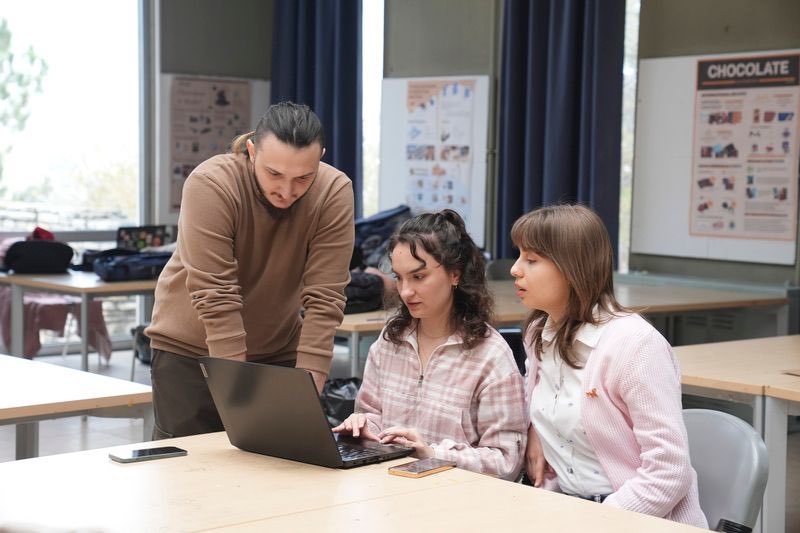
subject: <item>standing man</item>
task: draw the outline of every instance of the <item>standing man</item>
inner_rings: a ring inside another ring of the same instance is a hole
[[[200,355],[298,367],[309,371],[320,391],[331,367],[334,331],[341,322],[345,303],[344,288],[349,281],[348,269],[354,242],[354,203],[352,185],[346,174],[320,161],[325,152],[322,126],[317,115],[306,106],[286,102],[270,106],[255,130],[234,140],[229,154],[215,156],[200,164],[184,183],[176,251],[158,279],[152,321],[146,332],[153,348],[152,377],[155,423],[154,438],[168,438],[224,430],[197,360]]]

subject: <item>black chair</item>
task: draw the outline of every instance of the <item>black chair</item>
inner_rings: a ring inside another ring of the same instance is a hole
[[[524,376],[526,372],[526,354],[524,348],[522,334],[520,328],[498,328],[499,333],[501,334],[511,348],[515,361],[521,374]]]
[[[521,329],[518,327],[502,327],[497,329],[512,349],[513,355],[521,374],[525,376],[526,368],[525,370],[526,355],[523,344]],[[503,258],[490,261],[487,265],[487,278],[490,280],[510,280],[514,278],[510,275],[510,270],[516,260],[512,258]]]
[[[145,328],[150,324],[142,324],[131,329],[131,333],[133,337],[133,351],[131,371],[130,376],[130,380],[133,381],[135,368],[137,359],[142,363],[149,366],[151,362],[151,356],[150,339],[144,333]]]

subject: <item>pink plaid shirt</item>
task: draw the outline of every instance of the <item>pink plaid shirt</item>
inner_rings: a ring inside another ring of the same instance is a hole
[[[437,458],[456,461],[458,467],[507,479],[514,479],[520,471],[524,457],[527,422],[524,397],[524,382],[506,342],[495,329],[490,328],[490,335],[470,351],[464,350],[460,336],[450,336],[444,344],[433,351],[423,374],[418,353],[416,330],[411,330],[400,345],[394,345],[381,336],[370,348],[362,385],[357,397],[355,407],[356,412],[366,413],[370,429],[377,434],[384,428],[400,426],[416,429],[433,449]]]

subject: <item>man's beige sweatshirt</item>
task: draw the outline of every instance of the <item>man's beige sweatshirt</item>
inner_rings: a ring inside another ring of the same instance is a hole
[[[151,326],[146,331],[153,348],[184,355],[230,357],[246,352],[248,360],[286,361],[297,357],[297,367],[327,373],[330,368],[335,328],[341,324],[345,302],[344,288],[349,281],[349,266],[354,240],[354,216],[352,183],[346,175],[322,162],[313,184],[282,218],[276,218],[268,212],[263,194],[257,184],[253,166],[244,154],[226,154],[213,157],[198,166],[184,183],[178,230],[177,249],[158,280]],[[300,317],[301,306],[304,310],[304,320]]]

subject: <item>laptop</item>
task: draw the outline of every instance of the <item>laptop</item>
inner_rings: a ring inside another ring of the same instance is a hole
[[[409,455],[413,452],[412,448],[360,440],[334,434],[329,425],[311,375],[306,370],[210,357],[200,357],[200,366],[230,441],[235,446],[243,450],[286,459],[333,468],[348,468],[385,461]]]
[[[156,247],[171,243],[172,239],[167,231],[166,225],[153,225],[149,226],[129,227],[120,227],[117,229],[116,244],[117,248],[134,251],[139,251],[146,247]]]

